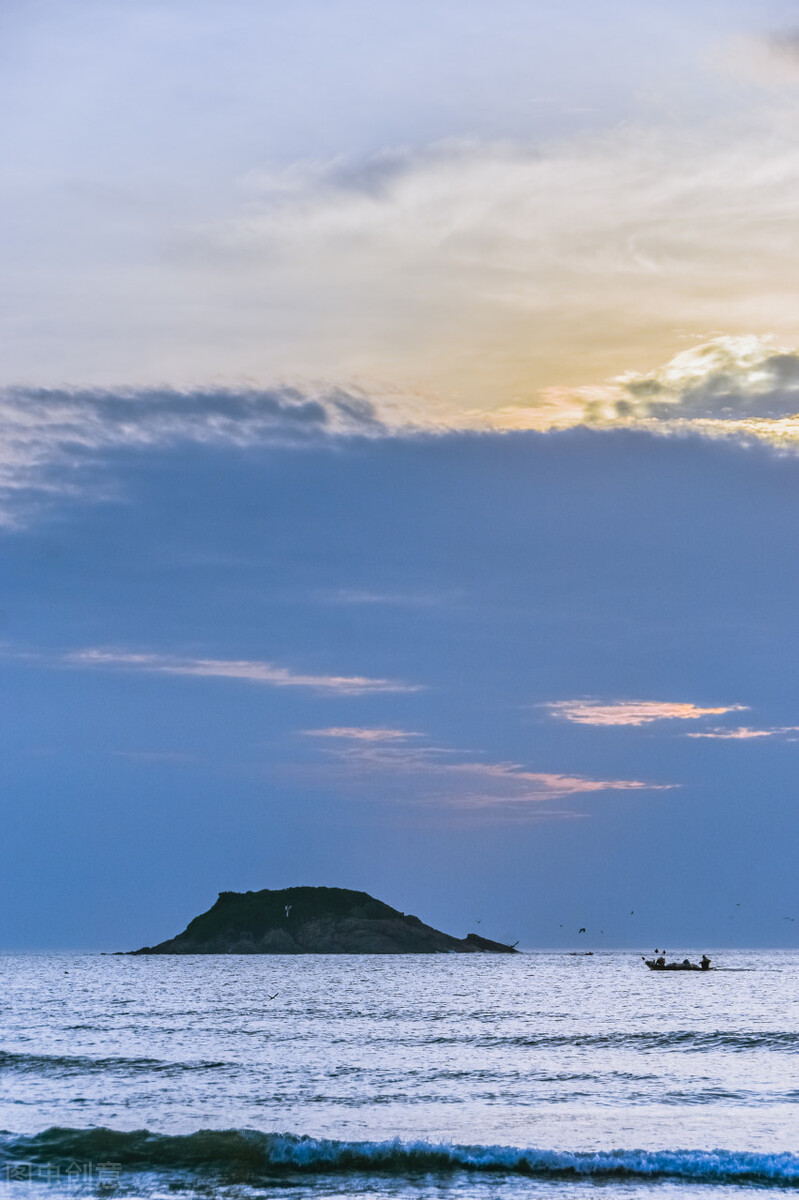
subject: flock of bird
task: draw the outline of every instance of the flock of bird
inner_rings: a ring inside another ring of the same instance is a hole
[[[577,931],[578,936],[579,935],[587,933],[587,927],[580,927]],[[796,918],[793,916],[784,916],[782,919],[787,921],[794,922]],[[635,910],[630,910],[629,916],[635,916]],[[736,902],[734,907],[741,907],[741,902]],[[560,929],[564,929],[564,924],[562,923],[558,925]],[[728,918],[730,920],[734,919],[734,915],[729,915]],[[599,933],[604,936],[604,930],[600,929]]]

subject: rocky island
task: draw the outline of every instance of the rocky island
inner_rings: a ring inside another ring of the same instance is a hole
[[[153,954],[389,954],[412,953],[516,953],[515,948],[471,933],[461,940],[424,924],[417,916],[407,915],[361,891],[324,887],[294,887],[286,889],[220,893],[212,908],[193,919],[182,933],[157,945],[129,952],[136,955]]]

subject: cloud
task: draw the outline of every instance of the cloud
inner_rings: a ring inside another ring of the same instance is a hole
[[[589,700],[568,700],[548,703],[544,706],[554,715],[574,723],[597,726],[639,726],[664,719],[696,719],[706,716],[746,710],[747,706],[739,705],[712,707],[701,707],[692,703],[652,701],[619,701],[608,703]]]
[[[537,428],[562,416],[563,395],[546,396],[547,387],[596,383],[630,366],[667,358],[683,340],[704,341],[702,331],[795,337],[793,261],[799,252],[799,235],[793,218],[799,165],[795,104],[787,102],[702,126],[626,124],[614,130],[543,142],[446,141],[415,149],[381,150],[372,158],[299,162],[250,175],[248,202],[241,212],[195,230],[193,252],[261,279],[268,272],[303,325],[307,351],[320,371],[329,353],[322,343],[334,317],[337,365],[378,379],[425,380],[431,416],[446,395],[459,397],[459,413]],[[351,345],[343,317],[360,332],[359,344]],[[297,313],[302,296],[307,300],[304,318]]]
[[[308,688],[323,693],[346,695],[360,695],[385,692],[398,693],[420,691],[420,686],[389,680],[355,676],[306,675],[268,662],[253,660],[227,660],[181,657],[90,648],[65,654],[59,661],[68,667],[107,668],[157,674],[232,679],[278,687],[293,687]]]
[[[534,816],[541,813],[536,807],[545,802],[558,801],[568,797],[614,791],[667,791],[675,785],[654,784],[632,779],[601,779],[565,773],[531,770],[517,763],[481,761],[451,747],[415,744],[411,746],[392,744],[394,740],[359,736],[373,731],[357,731],[341,735],[352,743],[329,751],[349,781],[382,776],[394,783],[404,779],[412,785],[414,798],[442,807],[492,812],[529,810]],[[340,734],[323,731],[308,731],[326,737]],[[569,818],[583,814],[568,813]]]
[[[398,592],[368,589],[344,588],[323,594],[326,602],[350,605],[366,605],[420,608],[450,605],[455,601],[463,599],[464,593],[461,589],[452,589],[448,591]],[[416,431],[420,432],[420,427],[416,426]]]
[[[235,381],[335,380],[362,401],[396,387],[406,424],[417,406],[424,421],[540,428],[567,418],[577,390],[667,360],[679,348],[724,332],[734,337],[774,333],[785,346],[797,342],[794,265],[799,252],[795,207],[799,160],[797,97],[726,92],[708,107],[708,80],[690,111],[635,93],[625,121],[607,112],[565,121],[575,82],[560,70],[552,123],[542,122],[533,97],[525,100],[535,119],[477,123],[473,128],[509,130],[510,138],[437,138],[459,123],[374,126],[365,141],[346,136],[311,148],[307,133],[270,151],[260,137],[245,139],[234,162],[228,150],[255,117],[251,103],[222,137],[214,108],[218,160],[211,166],[206,139],[172,137],[156,154],[164,175],[152,176],[126,154],[93,155],[76,177],[75,153],[64,154],[63,129],[45,102],[49,77],[33,89],[42,104],[40,132],[53,134],[53,174],[30,168],[29,136],[18,136],[5,183],[7,224],[17,232],[6,274],[4,382],[57,385],[70,380],[108,388],[115,379],[147,391],[165,379],[186,390],[199,380]],[[797,35],[791,29],[747,42],[749,57],[764,56],[770,78],[778,61],[795,72]],[[199,174],[178,165],[175,148],[195,145]],[[161,110],[139,147],[151,165]],[[374,146],[372,153],[330,154],[329,145]],[[142,106],[128,87],[121,102],[139,120]],[[81,154],[95,141],[78,121]],[[685,103],[684,78],[669,81]]]
[[[740,727],[732,729],[716,728],[702,732],[693,732],[686,734],[687,737],[709,739],[736,740],[746,740],[776,737],[799,732],[799,727],[776,727],[768,729],[756,729],[748,727]]]
[[[481,805],[510,804],[524,804],[582,794],[610,791],[645,790],[668,790],[671,785],[656,785],[634,780],[616,779],[599,779],[557,773],[528,771],[517,764],[500,763],[462,762],[464,763],[436,764],[435,769],[439,773],[457,774],[476,779],[489,779],[497,790],[480,793]],[[474,807],[476,802],[474,794],[471,794],[467,807]],[[463,796],[453,798],[454,803],[462,803]]]
[[[19,501],[33,494],[75,492],[83,485],[80,470],[121,450],[153,451],[185,444],[242,446],[332,444],[349,437],[427,436],[457,432],[541,431],[584,425],[596,428],[634,428],[660,434],[694,433],[704,437],[761,440],[784,449],[799,449],[799,354],[763,337],[720,337],[681,353],[650,373],[626,372],[603,383],[574,389],[549,388],[534,406],[475,409],[378,390],[371,395],[357,388],[303,389],[295,386],[266,389],[120,389],[116,390],[11,388],[0,391],[0,522],[15,520]],[[338,590],[327,598],[340,604],[425,606],[451,602],[453,594],[393,593],[356,588]]]
[[[381,728],[335,727],[306,730],[302,732],[309,736],[347,740],[371,743],[396,742],[404,742],[409,739],[424,736],[419,733],[396,729]]]
[[[630,3],[577,24],[564,15],[541,22],[539,6],[514,3],[512,20],[493,20],[489,5],[472,3],[454,30],[441,5],[425,21],[425,45],[418,43],[418,20],[400,4],[384,22],[359,21],[354,40],[337,6],[315,5],[312,37],[303,5],[278,30],[266,7],[248,3],[245,17],[208,18],[212,6],[158,5],[158,35],[146,18],[112,16],[102,30],[71,5],[69,24],[14,19],[3,224],[14,231],[5,272],[5,379],[75,379],[75,369],[138,383],[233,372],[260,380],[303,375],[426,379],[441,393],[465,391],[496,406],[535,396],[543,385],[592,381],[623,368],[667,357],[678,329],[771,327],[773,312],[790,323],[797,235],[790,197],[794,110],[770,97],[754,115],[751,94],[720,93],[702,73],[708,43],[749,22],[736,13],[680,17],[661,28]],[[465,129],[510,133],[514,141],[423,141]],[[377,147],[376,152],[329,156],[334,146]],[[334,95],[324,121],[313,120],[322,96]],[[722,107],[729,120],[707,119]]]
[[[584,424],[601,429],[632,428],[665,435],[694,435],[716,439],[726,438],[745,443],[764,442],[782,450],[799,450],[799,352],[776,344],[771,337],[734,337],[722,336],[680,353],[660,368],[647,373],[625,372],[602,385],[575,389],[549,389],[549,395],[563,425]]]
[[[584,425],[596,429],[634,429],[660,435],[690,435],[748,443],[759,441],[785,451],[799,451],[799,352],[765,336],[722,336],[685,350],[649,373],[628,371],[597,384],[576,387],[550,386],[532,403],[485,409],[376,387],[370,395],[363,387],[199,389],[150,388],[117,390],[18,388],[0,389],[0,523],[18,520],[19,504],[35,495],[74,493],[84,485],[83,469],[124,449],[150,451],[183,445],[255,447],[270,445],[336,444],[342,438],[440,435],[461,432],[547,431]],[[333,592],[326,598],[342,604],[422,606],[451,602],[453,595],[356,589]]]
[[[374,436],[389,432],[375,405],[364,393],[333,388],[312,390],[285,386],[271,389],[190,389],[158,388],[105,390],[13,387],[0,390],[0,504],[22,490],[69,491],[76,487],[74,469],[122,448],[149,450],[184,444],[251,446],[270,444],[297,445],[316,440],[353,436]]]
[[[738,79],[758,85],[772,92],[778,92],[799,86],[799,31],[796,27],[781,29],[766,35],[758,34],[732,38],[717,52],[716,59],[719,66]]]
[[[196,756],[185,752],[173,751],[120,750],[112,753],[114,757],[136,763],[153,764],[189,764],[198,762]]]
[[[0,523],[18,520],[19,504],[37,495],[74,493],[84,486],[81,470],[123,449],[149,451],[189,444],[247,447],[333,443],[348,437],[426,436],[462,432],[501,433],[527,429],[541,432],[584,425],[598,429],[632,428],[657,434],[731,438],[742,442],[763,441],[783,450],[799,450],[799,353],[763,337],[720,337],[682,352],[651,373],[626,372],[600,384],[575,388],[549,387],[535,405],[477,409],[376,390],[370,397],[364,389],[277,387],[273,389],[119,389],[115,390],[8,388],[0,391]],[[367,589],[342,589],[327,598],[345,604],[423,606],[451,602],[453,594],[392,593]]]

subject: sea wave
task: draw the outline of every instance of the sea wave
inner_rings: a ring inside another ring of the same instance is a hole
[[[95,1057],[84,1055],[31,1054],[6,1051],[0,1051],[0,1069],[8,1071],[28,1072],[42,1074],[77,1073],[81,1074],[106,1073],[110,1071],[125,1072],[166,1073],[171,1074],[188,1071],[218,1069],[230,1065],[223,1062],[201,1061],[172,1061],[142,1057],[136,1058],[115,1056]]]
[[[253,1180],[277,1174],[328,1174],[363,1173],[402,1176],[460,1172],[557,1178],[669,1179],[705,1183],[738,1183],[761,1186],[799,1187],[799,1154],[739,1152],[724,1150],[613,1150],[593,1152],[577,1152],[492,1145],[464,1145],[401,1140],[353,1142],[250,1130],[200,1131],[184,1135],[165,1135],[144,1130],[125,1132],[103,1128],[75,1129],[55,1127],[29,1137],[0,1134],[0,1162],[5,1164],[92,1161],[112,1162],[125,1172],[147,1171],[205,1173]]]
[[[572,1047],[579,1048],[622,1048],[707,1051],[720,1050],[740,1051],[759,1050],[799,1051],[799,1032],[786,1030],[742,1031],[713,1031],[675,1030],[671,1031],[645,1031],[592,1034],[562,1034],[483,1036],[473,1040],[482,1046],[498,1046],[562,1048]]]

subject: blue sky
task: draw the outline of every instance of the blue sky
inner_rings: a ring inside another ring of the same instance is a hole
[[[0,645],[4,800],[3,947],[122,948],[169,937],[224,890],[320,883],[363,888],[456,934],[475,930],[529,946],[795,945],[798,916],[794,863],[799,706],[795,677],[799,457],[799,359],[794,282],[799,44],[787,4],[645,4],[183,4],[9,4],[3,14],[5,292],[0,400]]]
[[[267,448],[122,452],[83,474],[87,494],[54,503],[3,536],[4,793],[9,800],[4,881],[8,945],[128,945],[166,935],[222,890],[316,882],[365,888],[457,931],[479,926],[532,945],[569,945],[586,923],[594,945],[626,945],[667,940],[793,944],[795,799],[797,695],[795,614],[798,462],[770,450],[622,432],[576,430],[551,434],[457,435]]]

